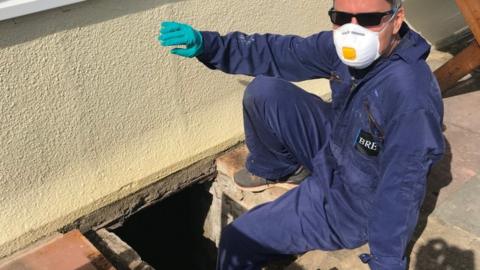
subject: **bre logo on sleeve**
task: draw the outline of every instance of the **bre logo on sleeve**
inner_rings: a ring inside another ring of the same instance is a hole
[[[355,140],[355,148],[362,153],[371,156],[377,156],[379,153],[379,147],[378,142],[375,141],[373,135],[369,133],[362,130],[359,130],[358,134]]]

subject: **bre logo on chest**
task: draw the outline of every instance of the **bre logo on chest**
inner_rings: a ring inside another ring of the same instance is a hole
[[[360,152],[367,155],[372,156],[377,156],[379,153],[380,148],[378,142],[375,141],[373,135],[360,129],[357,136],[356,135],[355,144],[355,148]]]

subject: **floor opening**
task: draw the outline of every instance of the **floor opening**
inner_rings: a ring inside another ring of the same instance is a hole
[[[208,192],[211,182],[193,185],[132,216],[120,227],[112,231],[135,250],[145,262],[157,269],[188,269],[209,270],[215,268],[216,250],[215,243],[203,236],[203,225],[212,201],[212,195]]]

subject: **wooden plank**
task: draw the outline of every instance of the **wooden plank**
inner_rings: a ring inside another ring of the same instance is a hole
[[[478,42],[473,42],[469,46],[434,72],[440,85],[440,89],[444,92],[449,89],[453,86],[462,78],[466,75],[470,73],[476,68],[480,66],[480,46]]]
[[[478,0],[456,0],[457,5],[462,13],[477,41],[478,42],[480,42],[480,1]]]
[[[444,92],[452,87],[462,78],[473,71],[475,69],[480,66],[480,0],[456,0],[457,5],[462,13],[465,20],[468,24],[476,40],[473,41],[472,44],[457,55],[452,59],[436,70],[435,73],[441,89]]]

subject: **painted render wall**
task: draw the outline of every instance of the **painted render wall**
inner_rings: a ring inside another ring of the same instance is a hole
[[[90,0],[85,2],[40,13],[0,22],[0,258],[92,211],[117,200],[200,159],[214,154],[243,139],[241,100],[247,77],[227,75],[209,70],[196,61],[172,56],[155,41],[159,23],[164,20],[177,20],[189,23],[200,29],[217,30],[223,33],[231,31],[287,33],[307,35],[330,27],[326,13],[331,4],[330,0],[190,0]]]

